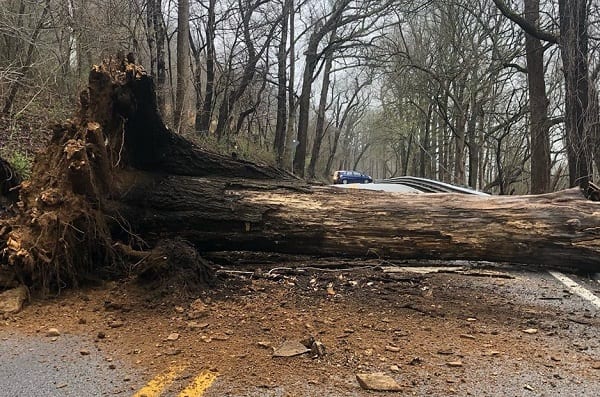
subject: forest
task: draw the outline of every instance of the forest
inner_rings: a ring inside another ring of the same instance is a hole
[[[595,1],[575,0],[546,1],[462,0],[339,0],[331,1],[297,0],[85,0],[2,0],[0,15],[0,112],[1,120],[0,155],[27,174],[36,148],[43,147],[50,136],[48,124],[72,116],[91,67],[118,53],[132,53],[154,79],[160,113],[170,129],[212,150],[274,165],[304,177],[328,182],[336,169],[357,169],[379,178],[409,175],[426,177],[499,194],[545,193],[576,185],[585,187],[600,165],[598,138],[598,5]]]

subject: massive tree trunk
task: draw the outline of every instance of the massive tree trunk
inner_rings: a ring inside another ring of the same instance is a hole
[[[202,150],[167,129],[158,114],[153,83],[141,68],[129,61],[118,59],[94,68],[90,74],[89,88],[81,97],[82,106],[78,117],[54,128],[54,135],[47,151],[36,158],[32,179],[21,185],[18,216],[0,221],[0,272],[12,271],[24,282],[36,288],[48,288],[74,284],[89,274],[117,274],[129,267],[121,265],[130,257],[145,260],[146,274],[153,261],[174,261],[175,265],[200,260],[192,253],[184,263],[179,256],[192,246],[201,252],[241,250],[352,257],[465,259],[558,265],[598,270],[600,262],[600,204],[586,199],[578,189],[548,195],[511,197],[490,197],[458,195],[406,195],[311,186],[280,170],[230,158]],[[189,242],[185,249],[173,249],[174,236]],[[163,247],[160,255],[142,256],[147,247]]]

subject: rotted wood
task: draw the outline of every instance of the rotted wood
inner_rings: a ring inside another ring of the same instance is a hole
[[[294,183],[239,180],[230,178],[198,178],[166,176],[147,179],[145,183],[131,187],[111,209],[129,219],[134,230],[154,239],[170,235],[177,235],[191,241],[202,251],[248,250],[326,256],[403,259],[457,259],[523,263],[594,270],[600,269],[600,203],[587,200],[578,188],[545,195],[527,196],[492,196],[486,197],[455,194],[404,194],[326,187],[300,187]]]

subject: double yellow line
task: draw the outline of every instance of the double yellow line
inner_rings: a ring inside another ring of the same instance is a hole
[[[182,373],[185,367],[171,367],[168,372],[158,375],[151,380],[142,388],[135,393],[132,397],[159,397],[162,393],[170,384],[174,382],[178,375]],[[206,390],[210,387],[219,374],[208,370],[204,370],[199,374],[194,379],[187,387],[178,394],[178,397],[201,397]]]

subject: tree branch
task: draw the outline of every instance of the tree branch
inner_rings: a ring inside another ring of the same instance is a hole
[[[541,30],[535,25],[526,20],[517,13],[510,9],[507,5],[503,0],[493,0],[493,1],[504,16],[505,16],[518,25],[528,34],[540,40],[546,41],[551,43],[558,44],[558,36],[549,32]]]

